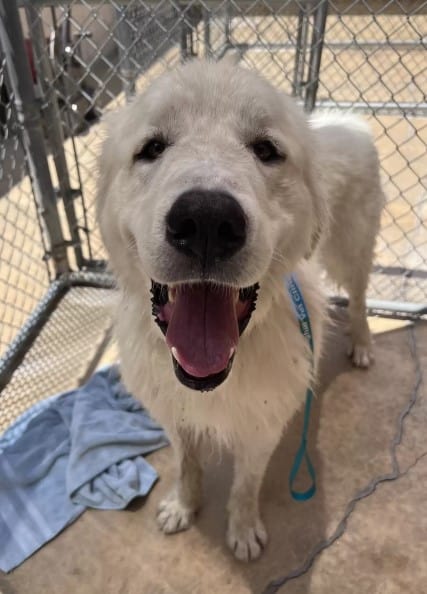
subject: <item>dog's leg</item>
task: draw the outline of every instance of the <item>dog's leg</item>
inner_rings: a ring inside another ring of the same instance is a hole
[[[235,462],[235,474],[228,506],[229,518],[227,536],[227,543],[237,559],[248,562],[259,557],[267,541],[267,533],[259,514],[259,493],[266,468],[273,452],[280,438],[281,432],[277,432],[274,436],[270,435],[264,440],[253,439],[251,443],[237,443],[234,448]]]
[[[332,229],[336,237],[321,256],[324,265],[330,278],[347,291],[349,299],[348,311],[350,324],[348,330],[350,341],[348,353],[356,367],[367,368],[373,359],[371,335],[368,324],[366,310],[366,293],[373,257],[374,237],[364,237],[364,246],[358,243],[350,250],[349,246],[345,244],[345,239],[342,235],[342,229]]]
[[[191,435],[183,431],[179,431],[171,439],[175,454],[177,458],[178,475],[176,484],[169,496],[160,502],[157,517],[160,529],[165,533],[169,534],[185,530],[189,528],[200,505],[202,494],[202,472],[199,459],[198,444]]]
[[[349,353],[355,366],[363,368],[367,368],[373,359],[371,333],[369,329],[366,312],[366,290],[369,276],[368,272],[355,270],[353,276],[346,287],[349,295],[350,338],[351,342]]]

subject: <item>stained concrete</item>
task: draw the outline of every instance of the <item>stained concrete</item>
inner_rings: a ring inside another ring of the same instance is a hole
[[[375,364],[368,372],[352,369],[345,355],[345,337],[341,322],[331,331],[322,367],[318,399],[315,404],[311,429],[310,446],[317,473],[318,491],[314,499],[305,503],[294,502],[289,495],[287,477],[300,435],[302,414],[297,415],[290,425],[270,464],[262,492],[262,510],[271,539],[263,557],[252,565],[243,565],[232,558],[224,544],[226,520],[225,507],[232,471],[229,457],[206,452],[205,504],[194,527],[187,532],[166,537],[157,530],[155,518],[156,506],[171,484],[173,475],[172,451],[167,448],[149,457],[162,477],[146,501],[135,501],[128,510],[120,512],[90,511],[11,574],[0,577],[0,594],[188,594],[193,593],[262,594],[270,581],[290,573],[305,562],[316,545],[333,533],[352,497],[375,477],[391,471],[390,443],[395,433],[399,415],[411,397],[416,377],[415,361],[409,350],[410,326],[392,330],[374,322],[376,330]],[[425,592],[427,573],[427,523],[426,506],[427,466],[427,389],[421,384],[416,403],[405,420],[403,440],[397,451],[402,474],[398,480],[383,483],[367,498],[359,502],[350,516],[343,536],[318,556],[307,573],[285,584],[281,590],[290,594],[385,594]],[[427,368],[427,324],[418,324],[414,329],[421,369]]]

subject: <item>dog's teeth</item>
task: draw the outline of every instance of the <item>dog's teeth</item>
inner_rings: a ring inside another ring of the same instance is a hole
[[[176,294],[176,289],[170,288],[168,290],[168,298],[170,303],[174,303]]]
[[[237,304],[239,300],[239,290],[236,290],[235,297],[235,303]]]
[[[230,350],[229,359],[231,359],[231,358],[234,354],[235,353],[235,349],[233,346]]]

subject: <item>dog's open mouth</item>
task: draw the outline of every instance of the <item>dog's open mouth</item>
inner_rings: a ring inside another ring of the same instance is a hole
[[[259,284],[240,289],[208,283],[182,284],[172,286],[164,285],[152,281],[152,311],[157,323],[166,337],[166,341],[171,351],[175,373],[180,382],[192,389],[202,391],[212,390],[221,384],[227,377],[231,369],[239,338],[248,324],[256,305]]]

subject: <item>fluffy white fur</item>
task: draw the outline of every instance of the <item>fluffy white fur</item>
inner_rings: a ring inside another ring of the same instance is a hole
[[[318,244],[318,252],[333,278],[350,292],[354,362],[359,365],[369,364],[370,342],[364,307],[365,291],[383,198],[378,175],[378,159],[369,133],[353,116],[343,119],[330,114],[308,122],[300,108],[256,74],[226,61],[217,63],[194,61],[162,76],[145,93],[110,119],[100,164],[98,212],[103,237],[120,290],[116,329],[125,383],[168,431],[177,456],[177,482],[169,497],[160,504],[158,518],[161,529],[168,533],[188,528],[201,502],[201,469],[198,444],[203,435],[232,449],[235,457],[235,476],[230,498],[227,542],[239,560],[249,560],[258,557],[268,538],[258,510],[258,495],[264,471],[287,423],[302,404],[311,379],[310,356],[282,282],[285,274],[295,273],[311,316],[315,347],[315,366],[321,350],[325,304],[314,259],[307,259]],[[165,216],[180,193],[195,187],[228,191],[239,201],[250,223],[246,246],[211,277],[210,281],[243,287],[260,282],[259,304],[239,343],[232,371],[225,383],[206,395],[186,388],[176,380],[165,339],[151,317],[150,279],[167,284],[197,280],[185,261],[165,240]],[[259,162],[247,146],[260,135],[269,135],[288,156],[285,162],[269,166]],[[153,163],[134,162],[133,156],[147,139],[161,131],[173,144]]]
[[[319,174],[318,184],[321,184],[327,198],[330,216],[328,232],[321,239],[318,252],[321,262],[332,280],[345,289],[349,295],[350,335],[351,339],[349,351],[355,365],[359,367],[368,367],[373,357],[371,339],[366,317],[366,290],[371,269],[376,236],[379,230],[381,213],[385,200],[380,181],[378,156],[367,123],[350,113],[331,112],[315,113],[309,120],[318,148]]]

